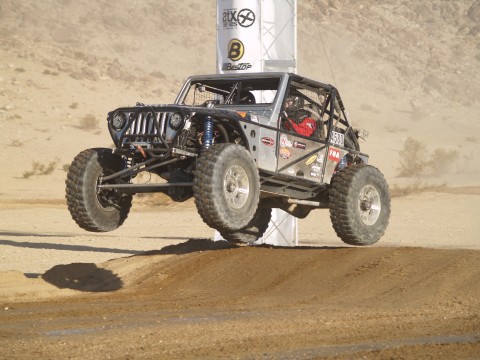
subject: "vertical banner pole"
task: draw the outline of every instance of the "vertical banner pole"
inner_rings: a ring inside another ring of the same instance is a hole
[[[297,0],[217,0],[217,73],[272,72],[272,71],[296,73],[297,55],[296,19],[297,9]],[[263,237],[257,240],[257,244],[265,243],[282,246],[298,246],[298,219],[280,209],[274,208],[272,212],[272,219]],[[218,240],[222,237],[216,231],[213,239]]]

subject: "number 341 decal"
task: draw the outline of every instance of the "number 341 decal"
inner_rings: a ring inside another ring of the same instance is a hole
[[[337,132],[333,131],[332,130],[330,143],[336,145],[343,147],[344,147],[344,134]]]

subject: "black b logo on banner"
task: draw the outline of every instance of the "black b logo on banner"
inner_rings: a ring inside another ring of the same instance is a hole
[[[243,57],[244,53],[244,46],[242,42],[240,40],[236,39],[231,39],[228,45],[228,58],[232,60],[233,61],[237,61],[241,59]]]

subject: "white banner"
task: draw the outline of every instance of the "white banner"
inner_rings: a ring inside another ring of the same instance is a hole
[[[296,72],[296,26],[296,13],[297,9],[296,0],[217,0],[217,73],[240,72],[253,72],[276,71]]]
[[[217,73],[279,71],[296,72],[296,0],[217,0]],[[272,211],[272,217],[267,230],[263,236],[254,243],[258,244],[270,244],[280,246],[298,246],[298,219],[275,207]],[[214,241],[223,239],[217,230],[214,235]],[[267,97],[272,94],[263,93],[255,96]]]
[[[240,72],[258,72],[262,71],[262,58],[260,25],[261,21],[260,12],[260,0],[217,0],[217,73]]]

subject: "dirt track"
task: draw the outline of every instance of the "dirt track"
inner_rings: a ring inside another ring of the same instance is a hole
[[[477,358],[480,353],[480,284],[480,252],[465,250],[438,250],[415,248],[348,248],[336,247],[284,249],[239,246],[196,239],[154,252],[111,261],[100,265],[79,263],[54,267],[43,275],[44,280],[60,289],[76,289],[71,292],[62,292],[69,297],[23,303],[5,302],[0,317],[2,358],[14,359],[49,358],[259,358],[300,359],[323,358],[390,358]]]
[[[476,239],[478,232],[475,216],[480,205],[477,188],[418,194],[393,199],[394,216],[385,237],[376,246],[364,248],[346,247],[334,234],[326,212],[316,212],[300,223],[301,246],[294,248],[251,247],[211,241],[212,231],[202,223],[192,204],[158,209],[136,207],[124,227],[109,234],[89,234],[76,227],[62,203],[5,203],[0,213],[0,241],[2,260],[0,276],[0,358],[11,359],[54,358],[178,358],[304,359],[321,358],[393,358],[478,359],[480,352],[480,253]],[[159,226],[160,220],[169,226]]]

